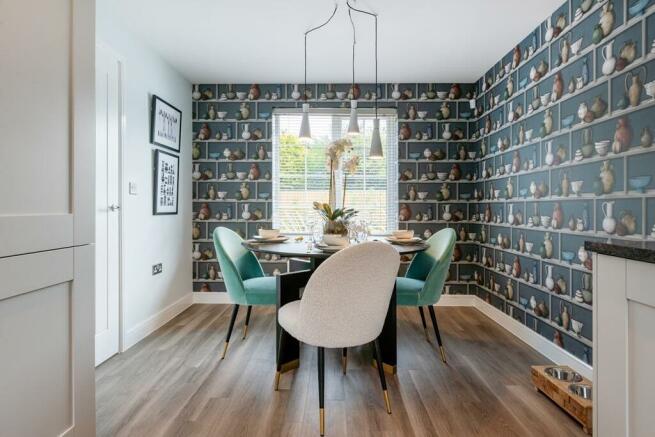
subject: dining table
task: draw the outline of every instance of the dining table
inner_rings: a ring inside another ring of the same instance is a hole
[[[254,240],[248,240],[243,242],[244,247],[256,254],[267,254],[294,259],[302,259],[307,261],[305,269],[278,274],[276,278],[276,361],[277,371],[284,373],[299,367],[300,361],[300,342],[290,335],[282,328],[277,319],[277,315],[281,307],[290,302],[300,299],[304,288],[315,269],[326,259],[337,252],[323,250],[313,244],[297,240],[274,243],[270,243]],[[394,287],[391,297],[383,328],[379,338],[380,342],[382,366],[386,373],[395,374],[397,370],[397,344],[396,289],[394,281]],[[392,244],[400,255],[411,255],[425,250],[429,247],[422,242],[408,244]],[[384,237],[370,237],[367,241],[381,241],[391,244]],[[377,364],[373,359],[373,365]]]

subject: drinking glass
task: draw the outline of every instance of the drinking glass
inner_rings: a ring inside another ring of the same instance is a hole
[[[312,241],[315,245],[321,243],[323,236],[323,225],[322,221],[314,221],[312,227],[311,225],[311,230],[312,234],[311,235]]]
[[[364,220],[358,220],[351,223],[349,227],[349,232],[351,239],[358,243],[365,242],[367,239],[369,231],[367,222]]]

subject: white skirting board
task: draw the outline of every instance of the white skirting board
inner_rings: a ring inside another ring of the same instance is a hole
[[[124,352],[181,313],[194,303],[195,299],[193,295],[201,293],[188,293],[159,312],[144,320],[128,331],[124,335],[122,352]]]
[[[473,305],[477,310],[481,312],[528,345],[558,365],[567,365],[586,378],[593,380],[593,370],[591,366],[553,343],[546,338],[476,296],[463,296],[474,298]],[[537,364],[546,364],[544,363],[534,363]]]
[[[495,322],[556,364],[569,366],[585,377],[591,380],[593,376],[592,367],[559,347],[547,339],[486,302],[475,295],[443,295],[436,306],[466,306],[475,308]],[[231,302],[226,292],[193,292],[193,303],[200,304],[230,304]]]

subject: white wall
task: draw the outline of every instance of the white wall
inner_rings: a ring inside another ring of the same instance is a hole
[[[155,52],[124,29],[116,15],[112,0],[97,0],[97,42],[113,49],[124,60],[124,106],[125,128],[123,148],[122,202],[123,246],[123,348],[128,348],[192,303],[191,287],[192,277],[190,258],[191,250],[190,226],[191,182],[191,84],[168,64]],[[156,94],[183,112],[182,144],[180,158],[180,173],[178,215],[152,216],[153,147],[149,142],[149,119],[150,97]],[[152,277],[152,264],[163,263],[163,273]],[[128,195],[128,182],[136,182],[138,191],[136,195]]]

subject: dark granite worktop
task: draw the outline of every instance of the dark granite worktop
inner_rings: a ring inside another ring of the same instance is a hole
[[[618,245],[614,244],[604,243],[585,241],[585,249],[594,252],[605,255],[628,259],[643,262],[655,263],[655,250]]]

